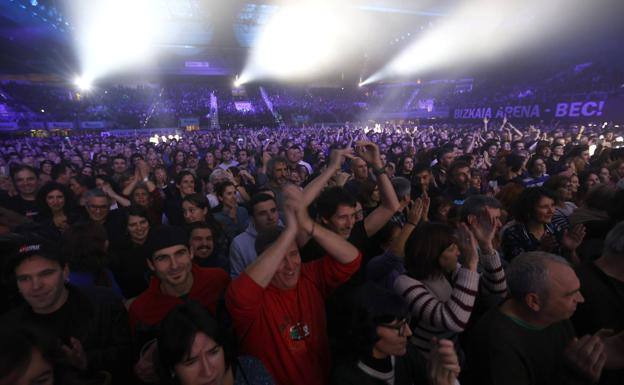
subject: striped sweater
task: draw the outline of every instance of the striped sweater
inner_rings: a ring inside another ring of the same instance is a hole
[[[439,298],[422,282],[405,275],[399,276],[394,283],[394,291],[403,296],[407,303],[412,316],[411,326],[413,334],[410,341],[422,352],[428,353],[431,347],[431,337],[455,339],[458,333],[464,330],[472,312],[475,300],[479,290],[502,297],[506,296],[506,283],[505,276],[498,253],[489,256],[481,254],[479,264],[483,279],[479,280],[480,274],[460,266],[454,273],[450,287],[450,298],[445,301]],[[442,285],[450,285],[443,276],[438,283]]]

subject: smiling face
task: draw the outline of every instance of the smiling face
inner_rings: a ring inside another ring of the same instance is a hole
[[[555,204],[554,200],[546,196],[542,196],[538,201],[534,209],[534,220],[539,223],[543,224],[547,224],[551,223],[553,216],[555,212]]]
[[[296,243],[293,242],[286,255],[282,260],[277,270],[272,279],[271,284],[280,289],[290,289],[295,287],[299,278],[301,267],[301,258]]]
[[[184,245],[178,245],[160,249],[153,254],[152,258],[147,260],[148,266],[160,280],[162,284],[169,287],[175,292],[177,288],[186,287],[190,288],[193,278],[191,273],[192,263],[192,256],[188,248]]]
[[[46,203],[50,209],[53,213],[60,212],[63,208],[65,204],[65,197],[61,191],[57,190],[51,190],[46,196]]]
[[[135,215],[129,215],[128,220],[127,229],[132,241],[139,244],[143,244],[146,239],[147,238],[150,226],[147,218],[141,216]]]
[[[67,298],[67,290],[64,285],[65,280],[69,279],[69,270],[67,266],[63,267],[57,262],[38,256],[32,256],[19,264],[15,270],[15,274],[18,288],[22,296],[31,307],[34,312],[38,314],[49,314],[59,309],[65,302]]]

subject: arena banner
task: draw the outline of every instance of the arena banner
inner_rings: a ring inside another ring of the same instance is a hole
[[[592,120],[617,120],[624,119],[624,110],[622,110],[623,103],[621,98],[612,98],[605,100],[590,100],[575,102],[558,102],[550,104],[532,104],[512,105],[465,107],[459,107],[454,109],[452,116],[455,120],[481,120],[485,118],[492,119],[501,119],[506,116],[513,119],[569,119]]]
[[[199,124],[199,118],[193,117],[189,117],[191,118],[180,118],[179,121],[180,122],[179,126],[181,127],[194,126],[198,126]]]
[[[46,127],[44,122],[29,122],[28,124],[28,128],[32,130],[42,130]]]
[[[72,122],[47,122],[47,128],[50,129],[73,129],[74,127],[74,123]]]
[[[19,128],[18,123],[16,122],[0,122],[0,131],[11,131],[18,130]]]
[[[84,121],[80,122],[80,128],[85,129],[102,129],[106,128],[107,124],[103,121]]]

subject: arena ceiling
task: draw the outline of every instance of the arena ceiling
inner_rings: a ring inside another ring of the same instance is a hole
[[[200,0],[149,0],[149,6],[159,10],[163,25],[175,32],[162,37],[157,44],[175,58],[186,57],[196,60],[210,60],[217,57],[234,67],[241,67],[259,29],[278,8],[290,1]],[[76,60],[72,47],[74,24],[69,8],[74,4],[85,0],[5,0],[0,2],[0,73],[62,72],[76,65]],[[463,0],[343,0],[346,6],[356,9],[371,20],[366,46],[361,49],[359,60],[365,59],[371,67],[377,66],[418,34],[422,33],[449,14]],[[621,42],[623,22],[612,22],[606,16],[604,20],[592,21],[591,32],[607,38],[596,38],[601,42],[610,42],[609,37]],[[618,15],[612,8],[621,8],[620,0],[597,0],[596,4],[604,3],[604,15]],[[576,46],[573,41],[568,47],[590,46],[596,48],[595,42],[586,40]]]

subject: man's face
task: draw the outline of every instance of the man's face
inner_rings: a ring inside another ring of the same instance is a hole
[[[298,163],[301,159],[302,158],[300,150],[296,148],[292,148],[287,150],[287,158],[289,162],[294,163]]]
[[[200,259],[204,259],[209,257],[213,253],[214,249],[214,240],[213,235],[211,230],[207,228],[197,228],[192,231],[190,237],[190,248],[193,256]]]
[[[149,154],[147,158],[147,162],[151,168],[155,168],[158,164],[158,156],[155,154]]]
[[[427,170],[425,170],[415,175],[415,180],[417,183],[423,187],[428,187],[431,181],[431,173]]]
[[[584,303],[584,299],[580,291],[580,282],[573,269],[566,265],[559,263],[549,262],[547,267],[549,271],[549,279],[547,293],[546,297],[541,306],[540,312],[549,323],[553,323],[568,319],[572,316],[575,311],[578,303]]]
[[[533,169],[532,171],[534,175],[539,176],[544,175],[546,172],[546,166],[545,162],[541,159],[537,159],[533,164]]]
[[[265,231],[273,228],[278,225],[279,215],[276,205],[274,200],[268,200],[256,204],[252,209],[253,211],[253,217],[254,223],[258,231]]]
[[[152,258],[147,260],[148,266],[161,281],[165,285],[174,288],[187,285],[192,278],[191,270],[192,266],[192,256],[188,248],[184,245],[174,245],[154,252]]]
[[[248,160],[248,155],[246,151],[242,150],[238,152],[238,158],[237,160],[239,164],[246,164]]]
[[[28,258],[18,265],[15,271],[17,286],[21,294],[31,307],[35,313],[42,314],[48,314],[59,309],[66,300],[66,291],[64,283],[69,277],[69,271],[67,266],[63,267],[57,262],[38,256]]]
[[[327,220],[323,218],[321,219],[328,228],[341,236],[346,239],[350,236],[352,229],[355,223],[356,213],[356,208],[346,205],[338,205],[335,213]]]
[[[443,154],[440,161],[440,164],[443,168],[448,169],[455,159],[455,152],[450,152]]]
[[[234,207],[237,205],[236,198],[236,191],[235,187],[230,185],[225,188],[222,194],[218,196],[219,199],[225,207]]]
[[[468,189],[470,185],[470,167],[461,167],[454,170],[452,177],[452,181],[460,190],[464,191]]]
[[[229,162],[232,158],[231,152],[229,150],[225,149],[224,149],[222,153],[222,159],[224,163]]]
[[[295,287],[299,278],[301,267],[301,258],[295,242],[294,241],[282,260],[277,270],[272,279],[271,284],[280,289],[290,289]]]
[[[38,179],[35,173],[34,173],[29,170],[22,170],[15,174],[14,180],[16,189],[23,195],[28,195],[36,193]]]
[[[368,168],[366,163],[363,159],[359,158],[356,158],[353,162],[353,168],[352,166],[353,173],[355,178],[360,180],[369,178],[368,177]]]
[[[553,147],[553,154],[556,156],[563,156],[564,152],[564,147],[560,145]]]
[[[91,220],[98,223],[103,222],[106,218],[108,214],[109,210],[109,203],[107,198],[103,197],[92,197],[87,200],[86,209]]]
[[[281,186],[282,185],[286,184],[288,181],[288,169],[286,163],[279,162],[274,164],[273,173],[273,178],[276,183]]]
[[[125,172],[127,168],[125,159],[117,158],[113,160],[113,171],[116,173],[123,173]]]

